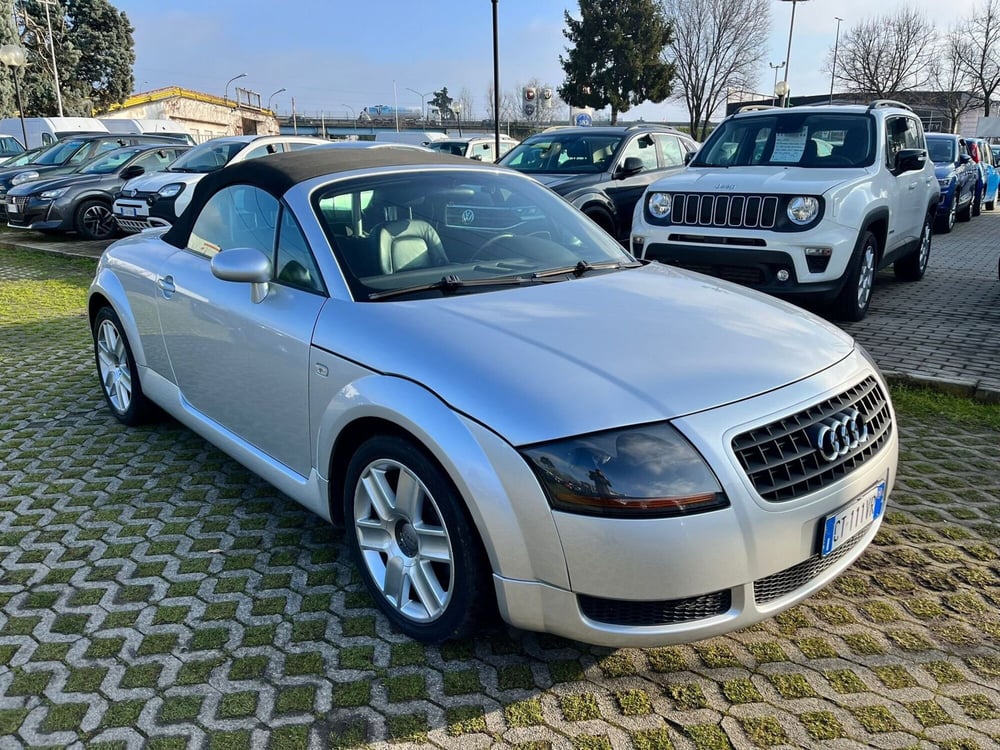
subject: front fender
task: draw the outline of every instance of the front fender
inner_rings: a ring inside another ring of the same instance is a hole
[[[121,322],[137,366],[139,369],[147,367],[147,360],[135,315],[127,297],[125,290],[118,276],[107,267],[102,260],[88,290],[88,311],[90,326],[93,330],[94,319],[101,308],[108,305],[114,310]],[[151,314],[155,315],[154,309]]]
[[[315,409],[318,470],[330,474],[329,466],[346,466],[347,461],[331,461],[335,454],[353,453],[359,441],[379,430],[406,432],[437,460],[459,492],[480,535],[494,572],[503,576],[523,580],[539,580],[565,588],[569,586],[565,560],[548,503],[528,465],[506,441],[468,417],[455,412],[435,394],[418,384],[396,376],[364,373],[334,392],[328,379],[316,374],[316,363],[328,368],[329,372],[344,372],[345,363],[331,354],[321,351],[314,359],[311,396],[319,402]],[[327,476],[330,487],[339,487],[343,477]],[[361,432],[353,428],[364,422],[367,426]]]

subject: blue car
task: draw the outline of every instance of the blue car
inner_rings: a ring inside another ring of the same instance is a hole
[[[979,169],[976,198],[973,205],[973,215],[979,215],[982,207],[991,212],[995,207],[1000,187],[1000,171],[989,144],[983,138],[966,138],[967,142],[975,146],[971,154]]]
[[[940,233],[951,232],[956,220],[969,221],[972,217],[980,176],[980,169],[972,159],[966,139],[957,135],[938,133],[931,133],[926,136],[929,158],[934,162],[936,175],[940,186],[940,199],[937,211],[935,230]]]

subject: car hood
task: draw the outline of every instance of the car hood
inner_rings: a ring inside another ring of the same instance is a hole
[[[856,179],[867,174],[868,170],[864,168],[806,168],[791,166],[783,168],[771,166],[712,168],[690,166],[673,174],[657,180],[649,186],[651,190],[705,192],[710,193],[762,193],[820,195],[845,182]]]
[[[136,177],[126,182],[122,188],[123,192],[132,190],[155,193],[167,184],[178,183],[191,185],[203,178],[205,173],[194,173],[158,171]]]
[[[573,190],[599,183],[605,180],[607,175],[603,172],[598,173],[575,174],[541,173],[530,173],[532,178],[560,194],[565,194]]]
[[[44,191],[67,187],[84,187],[108,182],[115,175],[87,174],[62,174],[55,176],[48,176],[13,187],[9,190],[9,195],[23,195],[36,194]]]
[[[698,274],[653,264],[642,268],[529,287],[422,300],[352,303],[332,301],[325,306],[314,335],[315,345],[380,372],[422,383],[456,410],[488,426],[516,446],[635,424],[664,420],[752,397],[813,375],[850,355],[854,341],[835,327],[798,308],[766,296]]]

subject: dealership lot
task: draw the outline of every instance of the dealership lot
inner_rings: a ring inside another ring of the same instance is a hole
[[[96,382],[83,304],[92,261],[0,248],[0,699],[0,746],[323,747],[391,743],[437,747],[621,748],[797,746],[1000,747],[1000,460],[995,429],[901,415],[901,472],[882,533],[854,568],[807,603],[746,631],[682,647],[610,650],[504,628],[441,647],[423,647],[392,632],[364,592],[338,533],[173,421],[126,431],[107,414]],[[946,237],[935,237],[928,277],[915,285],[880,276],[870,317],[850,327],[887,371],[949,381],[988,400],[1000,391],[1000,285],[996,278],[1000,214],[985,214]]]

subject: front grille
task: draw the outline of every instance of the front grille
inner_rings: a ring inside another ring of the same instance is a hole
[[[7,217],[9,223],[17,225],[24,225],[28,223],[24,214],[28,201],[28,196],[15,196],[12,198],[9,196],[4,204],[4,211]],[[17,211],[12,213],[7,210],[7,205],[12,199],[18,209]]]
[[[130,233],[138,233],[150,227],[144,220],[130,219],[120,217],[116,215],[115,219],[121,230]]]
[[[760,229],[772,229],[776,222],[778,207],[778,196],[744,194],[740,195],[724,194],[676,193],[672,196],[671,215],[671,225],[684,226]]]
[[[732,449],[758,494],[767,501],[776,502],[786,501],[823,488],[861,466],[889,440],[893,427],[887,398],[875,378],[870,376],[857,385],[834,397],[799,412],[741,434],[732,439]],[[814,446],[809,436],[810,429],[846,409],[856,409],[865,418],[869,433],[868,440],[832,461],[827,461]]]
[[[765,604],[778,599],[806,585],[844,557],[860,542],[868,529],[859,532],[852,538],[825,557],[816,554],[800,563],[754,582],[754,597],[757,604]]]
[[[680,599],[659,601],[636,601],[608,599],[582,595],[578,596],[579,606],[584,615],[592,620],[608,624],[626,626],[648,626],[665,625],[707,618],[723,614],[731,608],[731,591],[725,590],[699,596]]]

